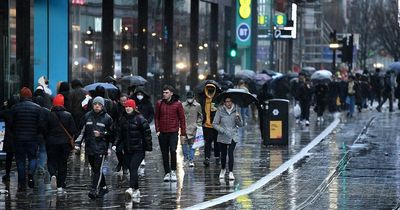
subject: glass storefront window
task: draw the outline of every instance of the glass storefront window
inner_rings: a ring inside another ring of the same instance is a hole
[[[96,0],[76,1],[72,0],[70,7],[70,22],[71,26],[70,31],[71,42],[70,51],[70,55],[72,63],[70,66],[71,77],[74,79],[80,79],[85,84],[89,84],[100,80],[101,78],[102,65],[101,54],[101,41],[102,37],[101,30],[102,6],[102,0]]]

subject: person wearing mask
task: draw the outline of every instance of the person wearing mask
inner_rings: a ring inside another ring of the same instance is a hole
[[[46,136],[46,148],[48,157],[47,162],[48,169],[51,179],[51,187],[53,190],[57,189],[57,193],[66,193],[65,189],[66,185],[65,181],[67,176],[67,164],[69,155],[73,145],[71,146],[70,137],[76,136],[77,130],[72,115],[65,109],[64,104],[64,97],[62,94],[58,94],[53,100],[53,107],[51,108],[51,112],[48,118],[48,122]]]
[[[18,191],[26,191],[26,174],[25,170],[26,164],[26,158],[28,158],[28,185],[30,188],[34,188],[34,173],[36,169],[37,159],[38,141],[37,134],[43,132],[44,126],[43,121],[44,123],[42,108],[38,105],[32,102],[32,93],[30,89],[24,86],[20,91],[20,102],[14,105],[11,109],[11,117],[10,121],[12,134],[14,138],[15,154],[18,173]]]
[[[186,124],[185,120],[184,111],[182,104],[179,100],[179,96],[174,93],[174,88],[168,84],[163,87],[163,98],[157,101],[155,113],[155,127],[159,141],[160,148],[162,153],[163,163],[165,175],[163,180],[167,182],[170,181],[177,181],[176,173],[177,157],[176,153],[178,140],[178,134],[180,130],[181,137],[186,137]]]
[[[235,178],[233,173],[234,157],[234,152],[236,144],[239,140],[238,128],[244,126],[244,124],[240,114],[237,106],[232,102],[232,98],[226,97],[224,100],[224,104],[219,107],[215,115],[213,122],[213,126],[218,132],[218,142],[220,147],[221,155],[221,169],[219,177],[220,179],[224,179],[226,174],[226,157],[228,154],[229,160],[228,164],[229,176],[229,180],[234,180]]]
[[[1,111],[0,112],[0,119],[3,119],[5,123],[5,132],[3,142],[3,151],[6,152],[5,169],[6,174],[2,177],[2,181],[5,182],[9,182],[10,180],[10,174],[12,163],[12,161],[15,155],[14,140],[14,138],[11,131],[11,107],[19,102],[19,97],[17,96],[12,96],[5,104],[5,109]]]
[[[125,111],[119,122],[117,133],[116,131],[117,137],[116,144],[119,144],[120,141],[123,146],[124,154],[126,162],[129,168],[130,174],[130,179],[129,188],[125,191],[126,195],[130,198],[139,198],[140,196],[139,186],[138,169],[141,163],[145,156],[145,151],[152,151],[152,140],[151,131],[149,125],[147,121],[141,113],[137,111],[135,100],[130,99],[125,102]]]
[[[203,119],[202,114],[201,106],[195,99],[195,94],[191,91],[189,91],[186,95],[186,101],[182,103],[185,113],[186,128],[186,132],[187,136],[184,138],[182,138],[182,142],[181,142],[183,150],[184,159],[189,163],[189,167],[194,167],[194,155],[195,151],[192,147],[196,136],[197,127],[201,127]]]
[[[83,137],[85,141],[85,152],[88,156],[88,160],[92,170],[92,180],[91,189],[88,195],[90,199],[100,198],[110,191],[107,188],[104,175],[102,171],[102,166],[106,157],[108,153],[108,149],[111,138],[113,136],[112,131],[112,127],[113,121],[111,117],[107,114],[104,107],[105,105],[105,101],[102,97],[98,97],[94,98],[92,102],[92,110],[85,114],[84,118],[82,122],[84,126]],[[76,142],[80,148],[81,141]]]

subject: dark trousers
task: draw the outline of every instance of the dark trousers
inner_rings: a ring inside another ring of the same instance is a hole
[[[317,105],[316,103],[317,109],[317,115],[318,117],[322,117],[326,107],[326,102],[321,100],[319,100],[321,101],[317,100]]]
[[[160,133],[159,138],[158,136],[160,148],[162,153],[163,162],[165,173],[165,174],[170,173],[171,170],[176,170],[177,160],[176,154],[178,138],[178,132],[171,132],[167,133]],[[171,163],[169,160],[171,157]]]
[[[301,111],[300,121],[301,120],[309,120],[310,110],[310,102],[306,101],[300,101],[299,103]]]
[[[387,100],[389,100],[389,111],[393,111],[393,94],[391,93],[385,93],[387,94],[383,94],[383,99],[379,104],[377,108],[381,109],[384,103],[386,103]]]
[[[93,189],[97,191],[100,188],[104,188],[102,187],[106,186],[105,177],[103,173],[102,172],[102,165],[104,161],[105,155],[89,155],[88,158],[89,163],[92,169],[92,191]]]
[[[69,144],[48,144],[46,145],[47,155],[47,165],[50,176],[56,176],[57,178],[57,187],[60,188],[60,187],[65,188],[66,186],[65,182],[67,174],[67,164],[69,155],[71,150],[70,149]]]
[[[26,159],[27,157],[29,162],[28,169],[28,175],[31,179],[32,178],[35,171],[37,162],[36,158],[37,158],[38,143],[36,142],[15,142],[15,148],[16,152],[15,155],[18,174],[18,185],[23,186],[25,186],[26,180],[25,170],[26,164]]]
[[[124,159],[123,146],[121,143],[121,145],[117,145],[116,148],[116,154],[118,162],[118,165],[122,166],[123,171],[124,170],[128,168],[130,166],[127,163],[125,157]]]
[[[13,152],[7,152],[6,155],[6,160],[5,167],[6,175],[9,176],[10,174],[11,169],[12,165],[12,161],[15,155],[15,153]]]
[[[139,184],[138,179],[139,181],[138,173],[138,169],[141,163],[145,157],[145,152],[143,151],[136,151],[132,153],[126,153],[125,156],[126,163],[128,164],[130,173],[130,188],[137,189],[139,188]]]
[[[214,157],[220,157],[220,152],[219,147],[217,141],[218,132],[215,129],[211,128],[203,127],[203,133],[205,141],[205,158],[208,159],[210,158],[211,154],[211,148],[213,142],[214,146]]]
[[[226,168],[226,159],[228,153],[229,160],[228,162],[229,172],[231,172],[233,171],[234,157],[233,153],[236,145],[236,142],[232,140],[231,139],[231,144],[229,144],[219,143],[221,154],[221,168],[224,169]]]

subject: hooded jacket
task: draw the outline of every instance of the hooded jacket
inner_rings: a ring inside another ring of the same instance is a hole
[[[178,99],[178,97],[174,93],[170,101],[162,100],[157,101],[156,105],[155,118],[155,127],[157,132],[177,132],[181,129],[181,135],[186,137],[186,125],[184,111],[182,104]]]
[[[112,132],[112,125],[113,121],[111,117],[106,113],[104,109],[98,113],[94,112],[93,110],[85,114],[83,122],[85,127],[84,132],[83,138],[85,139],[85,150],[88,155],[98,155],[107,154],[108,146],[111,140]],[[95,138],[94,132],[95,130],[100,131],[100,136]]]
[[[151,103],[149,95],[140,87],[139,87],[137,88],[136,88],[132,99],[135,100],[137,107],[138,110],[148,122],[149,124],[153,121],[154,117],[154,111],[153,104]],[[145,97],[141,100],[138,100],[137,97],[136,97],[139,92],[143,94],[144,96]]]

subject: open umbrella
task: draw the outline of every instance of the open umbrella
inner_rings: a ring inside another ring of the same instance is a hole
[[[330,71],[326,70],[319,70],[315,72],[311,75],[311,80],[315,83],[322,83],[329,82],[331,81],[332,73]]]
[[[253,79],[256,74],[253,70],[241,70],[237,72],[236,71],[235,76],[236,78],[247,79]]]
[[[220,94],[215,98],[216,102],[221,103],[225,98],[229,97],[232,99],[233,103],[237,104],[238,106],[245,107],[255,102],[258,103],[258,102],[257,98],[247,91],[243,89],[228,89],[228,90]]]
[[[214,80],[204,80],[202,81],[195,87],[194,91],[197,93],[201,93],[203,92],[206,85],[207,84],[212,84],[216,86],[216,92],[218,93],[222,92],[221,87],[221,85],[217,82]]]
[[[389,66],[389,69],[392,70],[397,73],[400,73],[400,62],[393,62],[395,63],[391,63]]]
[[[129,85],[133,85],[137,86],[144,85],[147,83],[147,80],[140,76],[136,75],[134,76],[125,76],[118,80],[121,82],[121,83]]]
[[[118,88],[112,84],[110,83],[102,83],[98,82],[100,83],[94,83],[86,86],[83,88],[87,91],[93,91],[95,90],[97,86],[101,86],[105,88],[107,90],[118,90]]]
[[[272,79],[273,78],[269,75],[264,73],[258,73],[260,74],[256,74],[254,77],[254,79],[257,85],[262,85],[266,83],[268,81]]]

